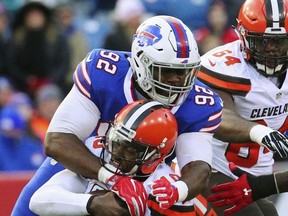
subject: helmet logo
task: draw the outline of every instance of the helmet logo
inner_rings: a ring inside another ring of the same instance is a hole
[[[135,36],[134,36],[138,41],[139,46],[150,46],[158,42],[162,37],[162,36],[160,33],[160,29],[159,27],[150,25],[151,26],[145,26],[145,28],[141,28],[140,31],[137,31]]]
[[[184,60],[180,63],[185,63],[183,64],[188,63],[188,60],[187,59]]]

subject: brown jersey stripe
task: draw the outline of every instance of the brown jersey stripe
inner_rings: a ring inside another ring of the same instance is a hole
[[[214,72],[202,66],[198,74],[198,79],[209,86],[226,91],[232,94],[241,95],[246,95],[251,89],[251,81],[248,79],[236,77],[222,75]]]

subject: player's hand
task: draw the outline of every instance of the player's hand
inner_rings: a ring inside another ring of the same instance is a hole
[[[288,156],[288,140],[286,136],[278,131],[272,131],[262,139],[262,144],[271,151],[277,152],[282,158],[287,158]]]
[[[242,170],[232,163],[229,163],[229,167],[233,174],[239,177],[236,181],[231,182],[218,185],[211,188],[212,195],[209,196],[207,200],[210,202],[213,202],[213,207],[220,207],[227,206],[233,204],[234,206],[224,211],[224,215],[229,215],[234,213],[245,207],[253,202],[253,197],[254,190],[249,183],[252,179],[257,177],[250,174]]]
[[[130,216],[130,213],[127,207],[127,206],[114,192],[110,191],[111,192],[106,191],[102,194],[101,195],[101,190],[99,194],[93,194],[95,195],[91,198],[91,202],[87,204],[87,208],[90,216]]]
[[[144,187],[143,183],[136,180],[132,179],[129,177],[122,177],[117,179],[115,183],[112,187],[111,190],[115,193],[124,201],[125,201],[128,207],[129,211],[132,216],[144,216],[147,204],[148,199],[148,195]]]
[[[169,208],[179,201],[179,192],[177,187],[169,182],[167,181],[157,180],[150,185],[150,186],[152,190],[152,192],[151,190],[152,195],[156,197],[156,201],[158,202],[160,207],[164,209]]]
[[[283,134],[266,126],[257,124],[259,125],[257,125],[253,126],[250,131],[250,136],[251,140],[265,147],[271,151],[273,152],[277,152],[282,158],[284,158],[288,157],[288,138]]]

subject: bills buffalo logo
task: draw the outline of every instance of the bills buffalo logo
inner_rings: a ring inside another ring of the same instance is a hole
[[[161,40],[162,36],[160,33],[160,28],[156,26],[145,26],[147,27],[140,29],[142,30],[137,31],[135,35],[134,34],[134,39],[138,40],[138,44],[143,47],[146,46],[150,46],[156,43],[160,40]]]

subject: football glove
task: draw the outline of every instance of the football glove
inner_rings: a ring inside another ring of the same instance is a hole
[[[142,182],[140,182],[129,177],[121,177],[123,178],[118,178],[111,188],[111,192],[112,191],[116,194],[124,201],[125,201],[128,207],[129,211],[132,216],[144,216],[145,214],[148,199],[148,195]]]
[[[182,181],[176,181],[175,183],[171,183],[167,181],[159,180],[157,180],[150,185],[151,189],[152,189],[151,194],[156,197],[156,201],[158,202],[160,207],[164,209],[169,208],[175,204],[176,202],[183,201],[185,200],[188,194],[188,188],[186,184]]]
[[[277,191],[273,175],[261,176],[258,177],[251,174],[240,169],[233,163],[229,163],[229,167],[233,174],[239,177],[236,181],[231,182],[218,185],[211,188],[211,195],[206,199],[210,202],[213,202],[213,207],[222,207],[233,204],[232,208],[229,208],[224,211],[224,215],[230,215],[236,212],[252,203],[252,202],[270,195],[276,193]]]
[[[255,125],[250,131],[250,137],[252,141],[256,142],[261,145],[273,152],[277,152],[280,156],[280,157],[284,158],[288,157],[288,138],[283,134],[278,131],[272,129],[268,127],[261,125]]]
[[[262,144],[267,148],[270,150],[275,152],[275,151],[283,158],[287,158],[288,154],[288,140],[286,136],[278,131],[272,131],[272,132],[265,136],[262,140]]]

